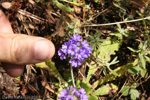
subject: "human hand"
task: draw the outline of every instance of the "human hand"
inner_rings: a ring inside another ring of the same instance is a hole
[[[0,9],[0,62],[2,62],[2,65],[3,67],[9,75],[13,77],[17,77],[21,75],[23,71],[25,63],[26,64],[31,64],[40,62],[50,60],[48,59],[52,58],[55,52],[55,48],[52,42],[46,39],[41,37],[31,36],[20,34],[14,34],[10,23],[3,12]]]

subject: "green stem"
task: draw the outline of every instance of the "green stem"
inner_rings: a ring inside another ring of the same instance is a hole
[[[71,74],[72,82],[74,87],[76,87],[74,80],[73,69],[71,65],[70,64]]]
[[[148,39],[149,42],[150,39],[149,34],[147,28],[146,22],[142,13],[143,22],[146,35]]]

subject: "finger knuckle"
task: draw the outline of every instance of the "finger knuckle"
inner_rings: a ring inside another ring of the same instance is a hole
[[[10,54],[12,62],[20,63],[22,58],[22,55],[20,47],[20,41],[21,43],[20,39],[21,40],[19,36],[16,36],[12,38],[12,40],[10,50]]]

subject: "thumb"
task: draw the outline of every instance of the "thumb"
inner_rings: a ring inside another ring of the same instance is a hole
[[[52,42],[46,39],[39,37],[23,35],[24,34],[0,34],[0,60],[1,62],[5,62],[19,65],[28,64],[36,63],[48,60],[54,56],[55,50],[54,46]]]
[[[21,75],[23,71],[24,67],[24,64],[33,63],[34,63],[50,59],[54,54],[55,50],[54,45],[49,41],[43,38],[36,37],[23,35],[13,34],[13,29],[12,31],[11,25],[9,21],[6,17],[4,13],[0,10],[0,49],[0,62],[4,62],[2,64],[3,67],[10,76],[17,77]],[[49,52],[51,53],[48,53]],[[18,64],[20,65],[17,65]]]

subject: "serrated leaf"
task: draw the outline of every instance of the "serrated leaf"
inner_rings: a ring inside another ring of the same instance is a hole
[[[87,79],[88,83],[89,82],[91,78],[96,71],[97,69],[96,68],[96,64],[90,63],[88,72]]]
[[[131,100],[136,100],[139,96],[139,92],[135,89],[131,89],[130,92],[130,96]]]
[[[96,96],[90,96],[89,95],[88,100],[98,100],[98,97]]]
[[[109,39],[111,38],[107,38],[107,40],[103,41],[100,46],[98,50],[98,52],[100,52],[99,56],[101,57],[99,58],[106,60],[108,55],[111,54],[109,55],[114,55],[116,50],[117,51],[118,51],[121,43],[117,42],[111,43],[113,42]],[[110,61],[110,58],[107,60]]]

